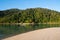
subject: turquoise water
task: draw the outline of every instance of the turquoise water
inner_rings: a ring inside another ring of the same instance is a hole
[[[30,31],[40,29],[45,28],[56,27],[60,27],[60,24],[40,24],[28,25],[22,26],[18,24],[0,24],[0,36],[3,35],[7,35],[14,34],[18,34]]]

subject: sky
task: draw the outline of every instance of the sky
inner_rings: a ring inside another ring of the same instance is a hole
[[[42,8],[47,8],[53,10],[60,11],[60,0],[0,0],[0,10],[4,10],[14,8],[22,9],[33,8],[41,7]]]

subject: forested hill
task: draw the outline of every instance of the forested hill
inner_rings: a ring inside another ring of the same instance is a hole
[[[60,12],[59,12],[52,10],[44,8],[31,8],[23,10],[17,9],[12,9],[0,11],[0,23],[22,23],[20,22],[25,23],[32,23],[32,22],[36,23],[40,23],[53,22],[59,22],[60,20]]]

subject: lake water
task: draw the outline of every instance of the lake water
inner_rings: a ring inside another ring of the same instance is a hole
[[[37,24],[31,25],[27,25],[23,26],[25,25],[13,24],[0,24],[0,37],[4,36],[8,35],[6,36],[11,35],[18,34],[30,31],[38,29],[46,28],[55,27],[60,27],[60,24]]]

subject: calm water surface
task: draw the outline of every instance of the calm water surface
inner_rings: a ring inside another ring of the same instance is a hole
[[[38,24],[30,25],[32,24],[28,25],[24,25],[14,24],[0,24],[0,37],[8,35],[18,34],[30,31],[38,29],[46,28],[55,27],[60,27],[60,24]]]

